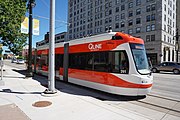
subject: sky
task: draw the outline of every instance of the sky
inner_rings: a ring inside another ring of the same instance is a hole
[[[33,9],[33,18],[40,20],[40,34],[37,36],[33,35],[33,37],[32,46],[34,47],[36,46],[36,42],[40,41],[44,39],[44,35],[49,31],[49,26],[50,6],[50,0],[34,0],[36,1],[36,5]],[[62,32],[67,31],[67,22],[68,0],[55,0],[55,21],[56,19],[55,26],[55,34]],[[29,15],[27,12],[26,16],[28,17]]]

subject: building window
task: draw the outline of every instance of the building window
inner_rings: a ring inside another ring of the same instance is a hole
[[[146,5],[146,12],[150,12],[151,8],[149,4],[147,7]]]
[[[121,11],[125,10],[125,5],[121,5]]]
[[[166,15],[164,13],[164,21],[166,21]]]
[[[133,20],[129,20],[128,24],[129,26],[133,25]]]
[[[112,10],[109,10],[109,15],[113,14],[112,13]]]
[[[118,4],[119,4],[119,0],[116,0],[115,3]]]
[[[130,2],[129,4],[129,8],[132,8],[133,6],[133,2]]]
[[[136,18],[136,24],[140,24],[141,22],[141,18]]]
[[[105,23],[108,23],[108,18],[106,18],[105,21]]]
[[[151,6],[151,11],[153,11],[157,8],[155,8],[155,4],[154,4],[152,5]]]
[[[116,23],[115,26],[116,29],[119,28],[119,23]]]
[[[142,14],[141,13],[141,9],[140,8],[136,10],[136,15]]]
[[[155,41],[155,35],[151,35],[151,41]]]
[[[121,22],[121,27],[125,27],[125,23],[123,22]]]
[[[112,18],[110,16],[109,21],[110,24],[112,22]]]
[[[109,7],[112,7],[112,2],[109,2]]]
[[[154,21],[155,19],[155,14],[152,14],[151,17],[151,21]]]
[[[119,21],[119,15],[116,15],[115,17],[115,21]]]
[[[155,24],[152,24],[151,27],[151,31],[154,31],[155,29]]]
[[[116,7],[116,12],[119,12],[119,7]]]
[[[136,0],[136,6],[137,6],[141,4],[141,0]]]
[[[166,41],[166,35],[164,35],[164,41]]]
[[[132,17],[133,15],[133,11],[129,11],[129,17]]]
[[[146,32],[152,31],[151,30],[151,29],[150,25],[147,25],[146,28]]]
[[[146,35],[146,41],[149,42],[150,40],[150,35]]]
[[[164,25],[164,31],[166,31],[166,25]]]
[[[140,33],[141,32],[141,28],[139,27],[136,28],[136,33]]]
[[[166,11],[166,4],[164,4],[164,11]]]
[[[128,31],[128,34],[132,34],[133,32],[132,28],[131,30],[130,28]]]
[[[108,16],[109,12],[110,11],[106,11],[105,14],[105,16]]]
[[[151,16],[149,15],[147,16],[146,17],[146,22],[149,22],[151,20]]]
[[[121,15],[121,19],[125,19],[125,13],[122,13]]]

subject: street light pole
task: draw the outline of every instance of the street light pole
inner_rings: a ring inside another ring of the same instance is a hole
[[[49,69],[48,84],[48,88],[49,92],[54,93],[56,93],[55,88],[55,82],[54,84],[55,79],[54,78],[55,74],[54,71],[55,73],[54,60],[55,60],[54,57],[55,59],[54,52],[55,54],[54,47],[54,43],[55,39],[54,41],[55,35],[54,37],[55,33],[54,35],[55,31],[54,32],[55,24],[55,0],[50,0],[50,29],[49,38],[50,36],[49,41]]]
[[[55,0],[50,0],[50,25],[49,40],[49,60],[48,75],[48,89],[45,90],[43,94],[45,96],[55,96],[57,95],[57,91],[55,89],[55,64],[54,66],[55,62],[55,38],[54,40],[55,36]]]
[[[35,1],[33,0],[29,0],[28,6],[29,12],[29,42],[28,57],[28,67],[27,71],[28,71],[26,75],[26,77],[32,77],[33,76],[32,67],[32,9],[35,5]]]

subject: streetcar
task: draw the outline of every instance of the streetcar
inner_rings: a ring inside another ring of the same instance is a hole
[[[108,32],[110,33],[105,33],[88,37],[81,38],[65,42],[55,43],[55,77],[60,80],[84,86],[102,91],[113,94],[121,95],[134,96],[138,96],[147,95],[151,90],[153,82],[153,77],[149,68],[148,62],[144,45],[144,41],[140,38],[137,38],[124,33],[118,32]],[[48,75],[48,59],[49,47],[48,43],[43,45],[37,45],[37,51],[33,52],[33,56],[36,62],[34,65],[33,69],[37,74]],[[63,79],[63,77],[65,70],[63,66],[68,66],[67,72],[68,74],[68,79]],[[64,54],[64,48],[65,44],[68,45],[68,54]],[[68,58],[66,62],[64,58],[66,56]]]

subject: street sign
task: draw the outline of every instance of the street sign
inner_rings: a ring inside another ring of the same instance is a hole
[[[21,23],[21,33],[29,34],[28,33],[28,17],[25,17],[24,21]]]
[[[28,20],[30,19],[27,17],[26,16],[24,20],[21,24],[21,33],[23,33],[28,34],[29,32],[28,28],[29,28],[28,22],[29,24]],[[33,19],[33,35],[39,35],[39,20],[37,19]]]
[[[39,35],[39,20],[37,19],[33,19],[33,35]]]
[[[0,50],[3,46],[3,44],[0,44]]]

